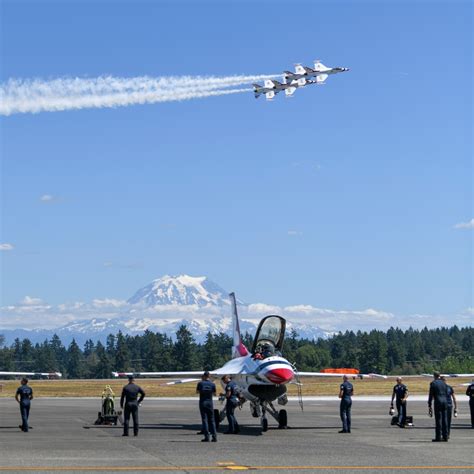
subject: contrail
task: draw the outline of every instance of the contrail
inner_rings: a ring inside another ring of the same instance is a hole
[[[252,89],[235,89],[234,87],[275,77],[279,75],[257,75],[251,76],[238,75],[225,77],[209,76],[150,77],[146,76],[129,78],[106,76],[95,78],[61,78],[49,80],[33,79],[22,80],[11,79],[0,85],[0,115],[9,115],[19,113],[35,113],[47,111],[61,111],[77,109],[113,107],[186,100],[247,92]]]

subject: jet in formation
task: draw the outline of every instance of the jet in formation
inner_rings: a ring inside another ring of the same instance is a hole
[[[291,97],[298,88],[313,84],[318,85],[324,84],[328,76],[349,70],[348,68],[340,67],[327,67],[318,60],[314,64],[314,69],[300,64],[295,64],[295,72],[284,71],[284,82],[280,82],[276,80],[269,79],[264,81],[264,85],[253,84],[255,99],[264,94],[267,100],[271,100],[280,92],[284,90],[286,97]]]
[[[262,319],[258,327],[252,348],[248,350],[242,342],[237,311],[235,295],[231,292],[233,342],[232,359],[218,369],[210,371],[210,375],[221,378],[225,375],[230,375],[237,386],[241,403],[249,402],[251,414],[256,418],[260,418],[261,428],[264,433],[268,428],[268,413],[274,418],[280,428],[286,428],[288,424],[287,412],[284,408],[278,409],[274,405],[284,406],[288,403],[287,392],[287,385],[292,382],[297,385],[300,405],[303,409],[301,390],[300,376],[311,377],[342,377],[343,373],[309,372],[298,372],[295,366],[283,357],[281,353],[285,335],[286,321],[283,317],[276,315],[269,315]],[[203,371],[192,371],[190,372],[113,372],[114,377],[124,377],[131,375],[138,377],[191,377],[167,383],[171,384],[198,381]],[[216,422],[225,419],[225,407],[221,410],[216,410]],[[386,377],[376,374],[358,374],[357,377]],[[348,376],[353,377],[351,372]]]

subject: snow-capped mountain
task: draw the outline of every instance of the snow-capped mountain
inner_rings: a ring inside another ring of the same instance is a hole
[[[47,339],[51,339],[52,335],[57,334],[65,345],[69,344],[74,338],[78,344],[82,345],[89,339],[96,341],[100,340],[104,342],[109,334],[116,334],[120,331],[125,334],[135,335],[141,334],[146,330],[166,334],[174,339],[176,333],[181,325],[185,325],[191,332],[196,342],[203,343],[209,331],[213,334],[224,333],[231,336],[231,318],[187,319],[164,319],[136,318],[128,316],[117,318],[96,318],[89,320],[76,321],[62,327],[51,330],[38,329],[34,330],[3,330],[1,334],[5,335],[6,344],[12,344],[15,338],[23,339],[27,338],[33,343],[40,343]],[[332,334],[313,326],[295,323],[286,325],[288,338],[293,327],[300,338],[315,339],[328,337]],[[259,321],[240,319],[240,327],[243,334],[247,332],[253,336],[256,331]]]
[[[100,311],[104,311],[104,302],[96,301],[96,304],[88,307],[82,318],[52,329],[36,329],[32,330],[18,329],[6,329],[1,331],[9,345],[16,338],[28,338],[34,343],[50,339],[55,332],[65,344],[69,344],[73,338],[82,345],[88,339],[104,341],[109,334],[116,334],[119,330],[126,334],[142,334],[146,329],[173,337],[180,326],[185,324],[192,333],[197,342],[203,342],[208,332],[215,334],[221,332],[231,335],[231,310],[228,292],[204,276],[194,277],[186,275],[172,276],[164,275],[139,290],[126,302],[111,300],[106,300],[110,306],[102,316]],[[253,335],[263,314],[256,314],[249,310],[250,307],[238,300],[239,307],[240,325],[242,333],[248,332]],[[287,322],[288,334],[292,327],[298,332],[299,337],[312,339],[322,337],[326,337],[330,334],[311,324],[302,324]]]
[[[186,275],[172,276],[166,275],[162,277],[154,280],[149,284],[137,291],[127,302],[132,305],[139,304],[149,307],[160,305],[196,305],[202,308],[211,306],[220,307],[225,307],[230,304],[229,300],[228,293],[215,283],[204,276],[196,277]]]

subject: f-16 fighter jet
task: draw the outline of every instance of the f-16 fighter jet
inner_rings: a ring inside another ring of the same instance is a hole
[[[318,83],[322,83],[326,80],[329,75],[336,74],[342,72],[348,71],[350,68],[338,67],[333,67],[335,68],[328,67],[323,64],[317,59],[314,64],[314,69],[300,64],[295,64],[295,73],[288,71],[284,71],[284,77],[287,82],[300,81],[303,79],[307,79],[313,76]],[[305,85],[301,83],[300,85]]]
[[[260,97],[264,93],[267,100],[271,100],[281,91],[285,90],[286,95],[288,96],[292,95],[298,86],[296,81],[281,83],[276,80],[269,80],[264,80],[264,86],[257,84],[253,84],[255,97],[256,98]]]
[[[225,375],[230,375],[237,388],[239,395],[240,406],[248,400],[252,416],[260,419],[263,433],[268,430],[268,423],[267,414],[271,415],[277,422],[280,428],[287,428],[287,410],[276,408],[275,403],[284,407],[288,401],[286,392],[289,383],[296,383],[299,395],[300,404],[303,409],[299,376],[318,377],[341,377],[344,373],[345,368],[336,373],[332,372],[298,372],[295,366],[282,356],[282,348],[285,335],[286,321],[283,317],[276,315],[270,315],[263,318],[259,324],[251,350],[247,349],[242,340],[240,330],[235,294],[231,292],[233,342],[232,359],[221,367],[210,371],[211,376],[220,378]],[[202,371],[190,371],[188,372],[113,372],[114,377],[123,377],[128,375],[158,377],[198,377],[202,375]],[[225,407],[221,411],[215,410],[215,418],[218,422],[225,417]],[[185,378],[169,384],[197,381],[200,378]],[[357,374],[358,378],[373,377],[386,377],[378,374]]]

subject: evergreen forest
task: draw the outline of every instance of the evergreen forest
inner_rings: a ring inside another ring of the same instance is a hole
[[[168,371],[211,370],[219,367],[230,359],[232,340],[227,334],[208,334],[204,343],[197,343],[185,325],[178,329],[174,339],[164,334],[147,331],[140,335],[110,334],[104,343],[88,340],[81,348],[74,339],[66,348],[56,334],[42,343],[32,344],[29,339],[17,339],[8,347],[0,334],[0,369],[7,371],[61,371],[64,378],[111,378],[111,371]],[[454,326],[449,328],[403,330],[392,328],[385,332],[377,330],[339,333],[328,339],[311,340],[299,338],[295,330],[286,335],[282,354],[301,371],[318,371],[325,368],[358,368],[362,373],[399,374],[418,374],[437,370],[449,373],[474,373],[474,328],[460,328]],[[247,332],[242,338],[249,349],[252,345],[252,337]]]

